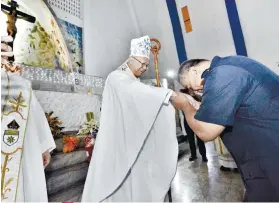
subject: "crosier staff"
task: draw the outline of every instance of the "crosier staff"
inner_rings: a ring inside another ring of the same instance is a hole
[[[151,52],[153,53],[154,57],[155,70],[156,76],[157,85],[155,86],[160,87],[161,87],[160,80],[160,76],[158,66],[158,57],[159,51],[161,48],[161,43],[155,38],[150,39],[151,43],[154,42],[157,44],[152,46],[151,47]]]

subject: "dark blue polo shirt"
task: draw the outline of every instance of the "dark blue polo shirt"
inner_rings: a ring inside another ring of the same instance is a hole
[[[216,57],[213,59],[209,70],[204,72],[202,76],[205,80],[204,89],[201,107],[194,117],[198,120],[210,123],[233,127],[232,133],[226,134],[222,137],[224,143],[233,156],[243,176],[247,191],[255,195],[251,200],[279,200],[279,76],[262,64],[246,57],[238,56],[230,56],[224,58]],[[277,196],[272,199],[266,199],[261,192],[264,188],[269,189],[268,196],[277,191]],[[249,180],[258,180],[249,185]]]

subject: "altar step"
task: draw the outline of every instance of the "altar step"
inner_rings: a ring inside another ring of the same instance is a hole
[[[83,190],[84,186],[85,180],[83,180],[81,181],[76,183],[75,185],[71,186],[64,190],[60,191],[57,192],[50,195],[49,196],[48,201],[51,202],[80,202],[81,200]]]
[[[59,169],[63,168],[80,163],[84,162],[88,162],[87,161],[86,151],[84,149],[80,148],[70,153],[66,153],[60,152],[53,154],[50,164],[48,166],[45,171],[48,172],[54,171]]]
[[[68,167],[49,172],[46,173],[47,185],[48,194],[50,195],[57,192],[62,190],[66,190],[70,187],[75,185],[77,183],[86,179],[89,163],[85,162],[81,163],[79,163]],[[65,200],[60,200],[63,201]]]
[[[63,153],[63,141],[62,137],[55,138],[56,148],[53,152],[50,164],[48,166],[45,170],[46,174],[47,189],[48,193],[49,202],[63,202],[67,201],[72,202],[76,202],[80,201],[88,170],[89,164],[87,159],[86,152],[84,146],[84,139],[81,139],[80,143],[77,149],[72,152],[68,153]]]

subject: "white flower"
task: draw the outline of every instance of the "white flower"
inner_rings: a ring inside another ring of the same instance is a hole
[[[84,135],[88,134],[93,131],[96,130],[98,130],[99,126],[99,122],[96,120],[92,119],[89,121],[85,122],[85,123],[81,128],[78,133],[78,135]]]

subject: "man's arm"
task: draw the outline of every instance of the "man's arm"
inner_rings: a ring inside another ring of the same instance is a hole
[[[189,100],[186,95],[181,93],[177,93],[177,96],[172,98],[172,104],[177,108],[183,110],[188,124],[198,137],[204,141],[209,141],[213,140],[220,135],[225,128],[224,126],[211,123],[209,123],[197,120],[194,117],[197,112],[197,111],[191,104]]]
[[[198,137],[204,141],[210,141],[215,139],[222,133],[225,128],[224,126],[210,123],[205,122],[197,120],[194,117],[197,111],[188,101],[185,106],[182,110],[183,110],[188,124]]]

